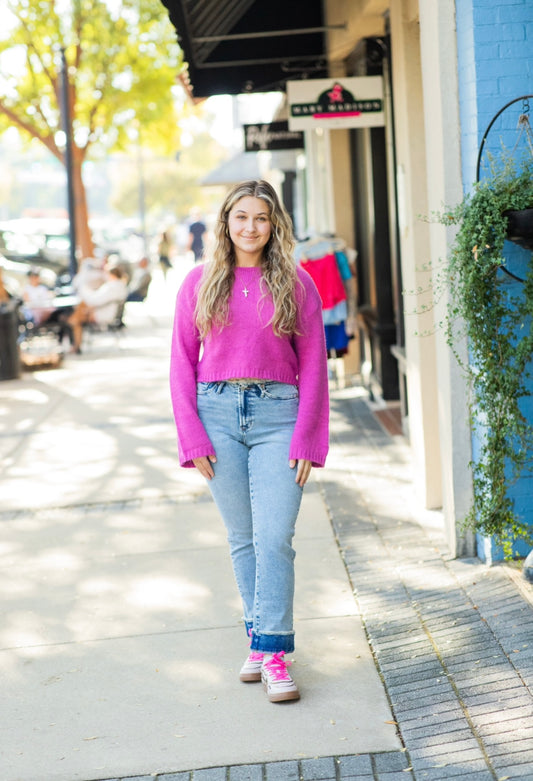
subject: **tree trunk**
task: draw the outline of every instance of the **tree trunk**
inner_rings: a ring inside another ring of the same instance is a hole
[[[73,163],[72,169],[74,197],[75,225],[78,263],[85,259],[94,255],[94,245],[89,225],[89,216],[87,203],[86,192],[82,177],[82,168],[83,156],[80,150],[74,147],[73,152]]]

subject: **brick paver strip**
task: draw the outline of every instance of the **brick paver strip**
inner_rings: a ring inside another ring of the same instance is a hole
[[[289,761],[285,762],[269,763],[266,769],[266,781],[298,781],[299,777],[299,766],[297,761]]]
[[[321,781],[324,779],[335,778],[336,774],[336,767],[333,757],[329,757],[325,758],[307,759],[301,761],[300,765],[303,781]]]
[[[526,650],[533,646],[533,610],[504,574],[477,566],[473,580],[459,579],[461,564],[447,561],[444,544],[437,556],[435,546],[414,518],[404,511],[388,519],[382,508],[411,507],[399,465],[397,447],[394,451],[362,398],[344,401],[343,415],[351,410],[352,438],[365,443],[361,451],[375,450],[376,474],[355,459],[351,461],[352,472],[339,489],[332,474],[320,473],[326,502],[363,617],[365,627],[417,779],[435,779],[456,777],[494,779],[502,777],[500,762],[511,744],[507,739],[514,731],[525,762],[516,761],[514,750],[506,763],[523,769],[528,765],[531,742],[526,724],[529,712],[533,716],[533,695],[526,684],[533,681],[533,653],[520,659],[519,646]],[[366,571],[369,550],[380,556],[374,577]],[[509,709],[513,703],[522,709],[518,720],[509,719]],[[439,723],[429,716],[434,711],[454,714]],[[468,776],[465,766],[453,767],[459,759],[473,759]],[[483,713],[496,728],[484,731]],[[401,603],[401,622],[398,616],[398,598]],[[533,763],[527,772],[533,780]],[[454,736],[467,736],[464,741],[457,741]],[[387,502],[386,492],[395,499]]]
[[[230,781],[263,781],[263,768],[259,765],[248,765],[244,766],[230,767],[229,777]]]
[[[347,777],[372,774],[372,764],[370,755],[360,755],[356,756],[341,757],[338,761],[340,779],[343,779]]]
[[[227,775],[227,769],[223,767],[216,768],[212,768],[199,770],[194,771],[194,777],[195,781],[226,781]]]
[[[190,781],[191,772],[180,772],[182,773],[160,774],[155,777],[160,781]],[[153,781],[153,776],[150,776],[150,781]],[[125,779],[124,781],[129,781],[129,779]],[[142,780],[144,781],[144,776]]]

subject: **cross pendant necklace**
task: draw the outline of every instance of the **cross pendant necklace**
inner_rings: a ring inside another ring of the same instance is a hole
[[[245,287],[241,292],[245,295],[243,296],[247,297],[250,291]]]

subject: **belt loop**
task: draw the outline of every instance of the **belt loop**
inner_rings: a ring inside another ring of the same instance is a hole
[[[219,394],[221,393],[226,383],[225,381],[220,381],[218,384],[216,392]]]

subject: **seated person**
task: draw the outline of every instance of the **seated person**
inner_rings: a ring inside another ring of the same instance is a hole
[[[121,269],[117,267],[112,267],[107,271],[108,278],[100,287],[95,290],[88,287],[81,288],[79,292],[81,300],[67,321],[72,330],[73,336],[73,352],[81,353],[81,346],[83,331],[83,325],[90,323],[101,325],[109,325],[114,321],[127,296],[127,290]]]
[[[72,286],[79,295],[84,288],[97,289],[106,281],[107,277],[104,267],[104,260],[89,257],[84,259],[80,264],[78,271],[72,281]]]
[[[10,301],[11,297],[10,293],[6,288],[4,283],[3,274],[3,269],[0,264],[0,304],[6,303]]]
[[[41,281],[39,269],[32,268],[28,273],[28,283],[24,288],[22,292],[23,304],[23,313],[26,319],[36,326],[40,326],[47,321],[54,311],[53,300],[53,293]]]
[[[145,300],[152,278],[149,268],[149,260],[144,256],[139,262],[137,267],[134,271],[131,282],[129,286],[129,292],[127,297],[127,301],[141,302]]]

